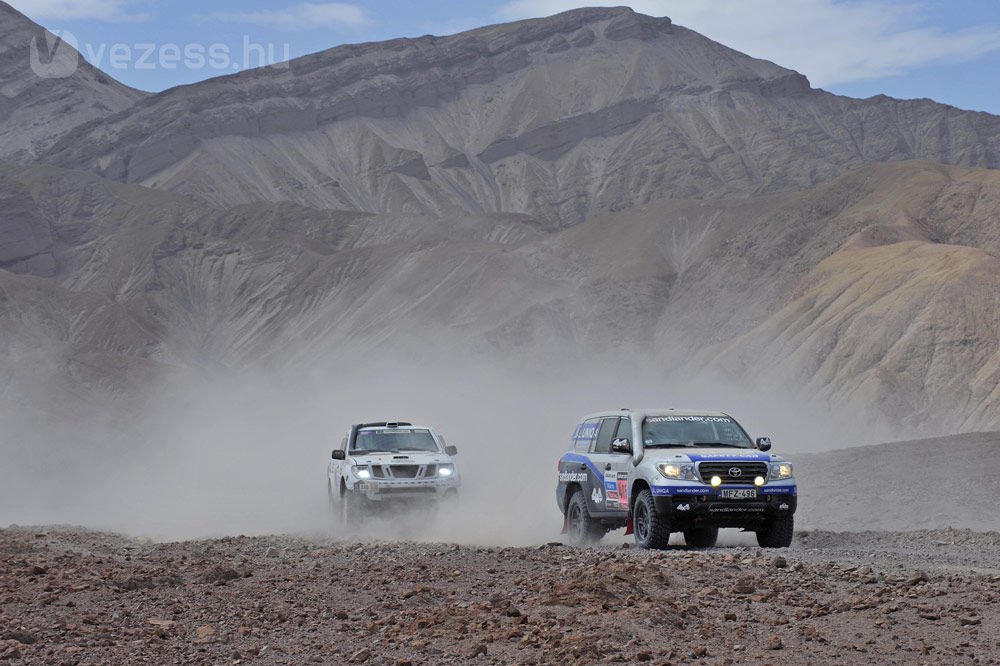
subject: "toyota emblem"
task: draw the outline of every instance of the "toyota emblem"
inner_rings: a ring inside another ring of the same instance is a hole
[[[732,467],[728,470],[728,474],[732,477],[739,477],[743,474],[741,468],[737,467]]]

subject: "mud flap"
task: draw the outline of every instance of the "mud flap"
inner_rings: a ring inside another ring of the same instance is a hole
[[[568,533],[568,515],[564,515],[564,519],[563,526],[561,532],[562,536]]]
[[[629,512],[627,518],[625,536],[634,534],[634,529],[633,531],[634,526],[631,512]]]

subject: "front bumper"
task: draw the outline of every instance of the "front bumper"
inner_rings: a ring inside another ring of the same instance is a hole
[[[372,501],[387,501],[396,500],[417,501],[421,500],[434,501],[441,499],[450,491],[454,492],[458,490],[460,483],[458,479],[434,479],[382,480],[359,480],[349,490]]]
[[[692,489],[679,493],[673,488],[659,494],[654,491],[654,502],[657,513],[668,518],[672,527],[679,530],[694,527],[716,527],[755,528],[781,517],[793,515],[797,507],[797,490],[795,484],[782,483],[763,486],[755,499],[734,499],[722,498],[716,489],[702,487],[696,490]],[[731,488],[726,486],[718,490]]]

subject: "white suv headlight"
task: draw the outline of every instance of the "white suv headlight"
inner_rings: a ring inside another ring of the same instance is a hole
[[[697,480],[693,463],[658,463],[656,467],[660,474],[666,478],[681,480]]]
[[[790,478],[793,476],[793,468],[791,463],[785,462],[772,462],[770,465],[770,473],[769,480],[782,480]]]
[[[371,474],[370,469],[366,466],[358,466],[356,465],[351,467],[352,474],[358,478],[365,480],[371,478]]]
[[[455,470],[454,465],[448,464],[438,465],[437,473],[439,477],[450,477],[454,475]]]

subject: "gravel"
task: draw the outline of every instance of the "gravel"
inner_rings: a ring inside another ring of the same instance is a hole
[[[532,547],[474,547],[435,543],[355,543],[281,536],[166,543],[142,542],[115,535],[54,528],[0,529],[0,661],[63,664],[149,663],[278,664],[327,663],[385,664],[456,663],[793,663],[808,659],[812,664],[871,663],[998,663],[1000,626],[1000,534],[957,530],[849,533],[801,532],[790,549],[768,550],[742,545],[705,550],[640,551],[613,542],[594,549],[572,549],[556,542]]]

